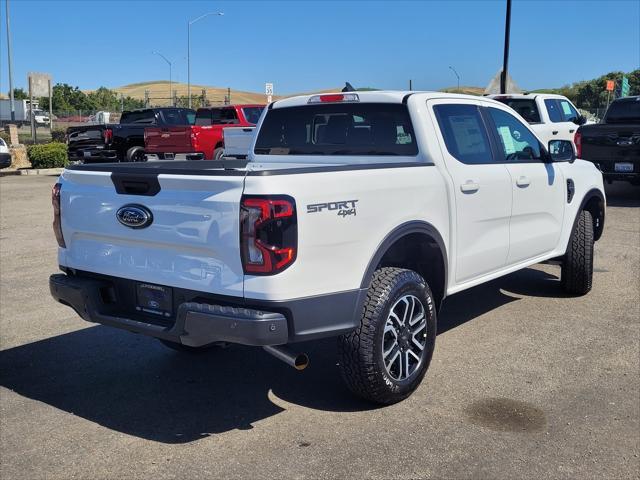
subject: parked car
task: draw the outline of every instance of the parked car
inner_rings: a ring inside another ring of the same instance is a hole
[[[178,126],[165,129],[155,127],[145,129],[145,149],[148,160],[177,159],[175,160],[210,159],[219,160],[224,154],[224,129],[229,126],[238,127],[253,127],[260,118],[264,105],[247,104],[218,107],[198,108],[193,126]]]
[[[581,115],[569,99],[561,95],[549,94],[528,93],[524,94],[490,95],[489,97],[499,101],[511,107],[523,118],[528,122],[531,128],[546,145],[550,140],[557,139],[566,140],[573,143],[576,130],[581,125],[586,123],[587,119]]]
[[[275,101],[261,118],[248,161],[170,161],[120,165],[75,165],[66,169],[53,189],[54,223],[61,273],[50,277],[50,291],[56,300],[73,308],[83,319],[155,337],[175,349],[193,351],[225,343],[259,346],[301,370],[308,360],[286,344],[338,336],[339,364],[348,387],[356,394],[383,405],[400,401],[416,390],[426,372],[434,349],[437,313],[445,297],[545,260],[561,262],[561,287],[571,295],[585,295],[592,287],[594,243],[604,232],[605,196],[601,174],[592,163],[575,159],[572,148],[554,148],[570,142],[552,139],[546,146],[508,106],[490,99],[444,93],[375,91],[309,95]]]
[[[119,124],[93,124],[67,128],[67,137],[69,160],[87,163],[116,162],[136,162],[145,160],[144,143],[144,130],[150,126],[156,126],[161,129],[167,129],[178,126],[186,126],[194,123],[195,111],[187,108],[163,107],[165,108],[151,108],[128,111],[123,112]]]
[[[616,180],[628,181],[635,185],[640,185],[640,96],[635,96],[618,99],[612,102],[600,124],[586,125],[579,128],[575,136],[575,142],[579,157],[592,162],[601,170],[605,179],[609,182]]]
[[[8,147],[4,139],[0,138],[0,169],[10,167],[12,161],[10,152]]]

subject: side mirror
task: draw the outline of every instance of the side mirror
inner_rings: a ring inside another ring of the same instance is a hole
[[[579,115],[572,120],[575,124],[580,126],[585,124],[587,120],[585,116],[581,115]]]
[[[564,140],[551,140],[548,144],[548,151],[552,162],[566,162],[573,163],[575,159],[575,153],[572,141]]]

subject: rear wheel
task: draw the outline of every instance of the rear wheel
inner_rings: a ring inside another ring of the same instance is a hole
[[[127,150],[126,157],[127,161],[132,162],[140,162],[145,161],[145,153],[143,147],[139,146],[134,146]]]
[[[388,267],[376,271],[368,292],[360,327],[352,333],[339,337],[338,346],[342,376],[351,391],[364,399],[381,404],[393,404],[406,398],[418,387],[428,368],[435,344],[436,330],[436,315],[432,293],[424,279],[414,271]]]
[[[570,238],[566,253],[563,259],[561,273],[561,283],[565,292],[576,295],[583,295],[589,292],[592,287],[594,242],[593,221],[591,213],[586,210],[582,210],[579,214],[578,219]]]
[[[224,154],[224,147],[219,147],[214,150],[213,159],[216,160],[220,160]]]

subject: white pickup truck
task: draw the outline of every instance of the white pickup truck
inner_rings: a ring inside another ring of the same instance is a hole
[[[352,92],[295,97],[274,102],[262,114],[248,160],[212,162],[162,162],[68,166],[53,189],[54,223],[61,273],[50,276],[50,289],[54,299],[73,308],[83,319],[155,337],[176,349],[191,350],[227,343],[260,346],[301,370],[308,360],[286,344],[337,336],[340,364],[347,386],[356,394],[383,405],[400,401],[417,388],[429,365],[436,341],[436,315],[445,297],[539,262],[553,260],[562,262],[561,285],[569,294],[582,295],[591,289],[594,243],[604,231],[605,203],[602,176],[592,163],[574,159],[573,150],[554,140],[551,146],[542,144],[526,123],[510,108],[492,99],[441,93],[397,92]]]
[[[528,93],[524,94],[500,94],[488,96],[509,106],[513,109],[529,123],[532,130],[546,145],[550,140],[559,139],[574,142],[575,133],[579,126],[587,123],[587,119],[581,115],[569,99],[561,95],[555,94]]]

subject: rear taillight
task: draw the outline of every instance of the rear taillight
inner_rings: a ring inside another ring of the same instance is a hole
[[[297,250],[297,222],[295,202],[291,197],[282,195],[272,196],[252,196],[246,195],[242,197],[240,217],[240,239],[241,255],[244,273],[254,275],[269,275],[278,273],[289,267],[296,260]]]
[[[61,226],[61,208],[60,203],[61,183],[56,183],[52,189],[52,203],[54,216],[53,221],[53,228],[56,239],[59,246],[63,248],[66,248]]]
[[[576,147],[576,157],[578,158],[582,158],[582,150],[581,139],[582,135],[580,131],[575,132],[574,142]]]
[[[109,128],[103,131],[103,136],[104,142],[105,144],[109,144],[112,142],[113,136],[113,130]]]
[[[196,136],[195,132],[191,131],[190,136],[191,146],[193,150],[197,151],[198,149],[198,143],[197,134]]]

